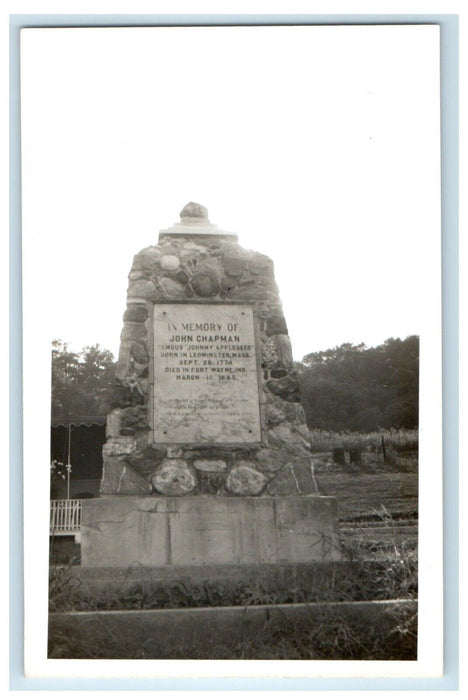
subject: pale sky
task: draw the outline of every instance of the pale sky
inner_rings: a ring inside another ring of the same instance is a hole
[[[159,230],[179,221],[179,212],[190,199],[208,207],[210,220],[224,230],[238,232],[240,244],[272,257],[295,357],[348,342],[376,345],[388,338],[419,334],[432,309],[429,300],[438,281],[433,262],[440,238],[438,27],[405,26],[334,27],[222,28],[27,29],[22,31],[22,129],[24,286],[41,313],[41,330],[48,338],[68,341],[75,350],[95,342],[117,354],[126,300],[127,278],[134,254],[157,241]]]

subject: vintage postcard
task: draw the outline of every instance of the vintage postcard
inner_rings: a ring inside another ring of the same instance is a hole
[[[434,677],[443,674],[442,501],[440,68],[438,25],[381,25],[357,26],[222,26],[26,28],[21,31],[21,103],[24,385],[25,674],[32,678],[304,677],[348,678]]]

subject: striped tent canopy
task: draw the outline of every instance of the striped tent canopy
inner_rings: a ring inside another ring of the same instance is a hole
[[[72,414],[68,415],[52,415],[52,427],[57,428],[55,427],[82,426],[89,427],[94,425],[101,426],[106,425],[106,415],[75,415]]]

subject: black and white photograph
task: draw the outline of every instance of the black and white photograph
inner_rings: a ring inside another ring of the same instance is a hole
[[[21,31],[21,109],[25,420],[24,458],[26,670],[32,675],[145,677],[197,673],[210,676],[213,661],[231,673],[340,677],[351,672],[378,677],[442,674],[441,259],[439,26],[374,24],[363,26],[196,26],[27,28]]]

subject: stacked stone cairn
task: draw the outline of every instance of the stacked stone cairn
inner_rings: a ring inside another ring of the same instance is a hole
[[[290,341],[270,257],[239,247],[236,235],[223,232],[209,222],[206,208],[191,202],[181,211],[181,223],[160,233],[158,244],[143,249],[134,258],[130,274],[116,375],[118,386],[115,405],[107,419],[107,440],[103,449],[104,466],[100,490],[101,496],[131,495],[186,496],[204,495],[241,496],[284,496],[316,493],[311,464],[309,440],[304,411],[300,402],[297,374],[294,368]],[[260,390],[261,442],[254,444],[159,445],[150,442],[150,320],[154,304],[176,302],[192,303],[198,300],[212,303],[235,302],[252,305],[257,327],[257,350],[261,375]]]

